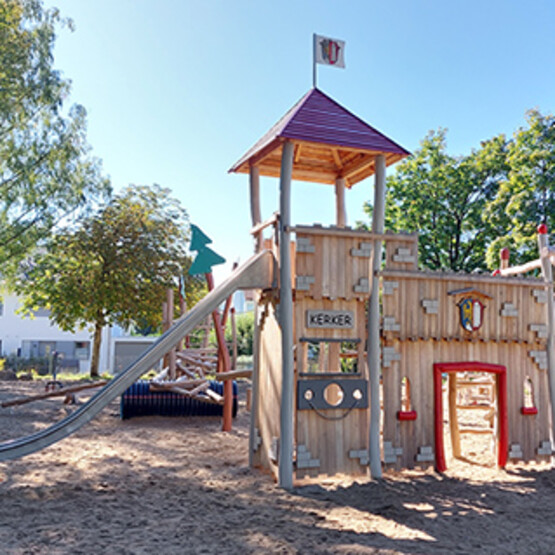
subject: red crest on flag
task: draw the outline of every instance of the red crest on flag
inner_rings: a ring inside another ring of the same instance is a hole
[[[332,40],[328,39],[323,39],[320,43],[322,50],[322,56],[330,65],[334,65],[338,62],[340,53],[341,47],[337,41]]]

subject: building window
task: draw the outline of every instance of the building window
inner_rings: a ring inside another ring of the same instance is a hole
[[[86,341],[80,342],[75,342],[75,357],[79,360],[88,360],[90,355],[90,342]]]
[[[32,312],[35,317],[50,317],[51,313],[50,309],[42,308],[38,308]]]

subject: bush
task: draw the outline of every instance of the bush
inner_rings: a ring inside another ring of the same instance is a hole
[[[239,356],[244,355],[253,355],[254,324],[254,312],[247,312],[236,316],[237,346]],[[226,324],[225,335],[225,340],[230,350],[232,349],[232,339],[231,318],[229,317]],[[213,328],[211,329],[209,342],[211,346],[217,346],[216,334]]]
[[[33,372],[33,371],[39,375],[47,375],[49,372],[49,357],[34,357],[26,358],[15,355],[9,355],[5,360],[4,364],[6,368],[9,368],[13,370],[17,373],[22,372]]]

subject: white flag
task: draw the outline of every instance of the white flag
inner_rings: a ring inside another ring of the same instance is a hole
[[[345,60],[344,56],[345,46],[345,41],[333,39],[326,37],[315,35],[315,62],[320,64],[329,65],[341,68],[345,68]]]

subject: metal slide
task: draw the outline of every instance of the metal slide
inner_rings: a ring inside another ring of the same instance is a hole
[[[269,288],[273,286],[274,274],[274,257],[270,251],[263,251],[250,259],[232,273],[230,277],[206,296],[188,313],[182,317],[128,368],[116,376],[84,405],[66,418],[44,430],[28,436],[0,444],[0,461],[18,458],[40,450],[70,435],[92,419],[114,399],[120,395],[142,375],[158,363],[163,356],[198,325],[230,295],[239,289]]]

